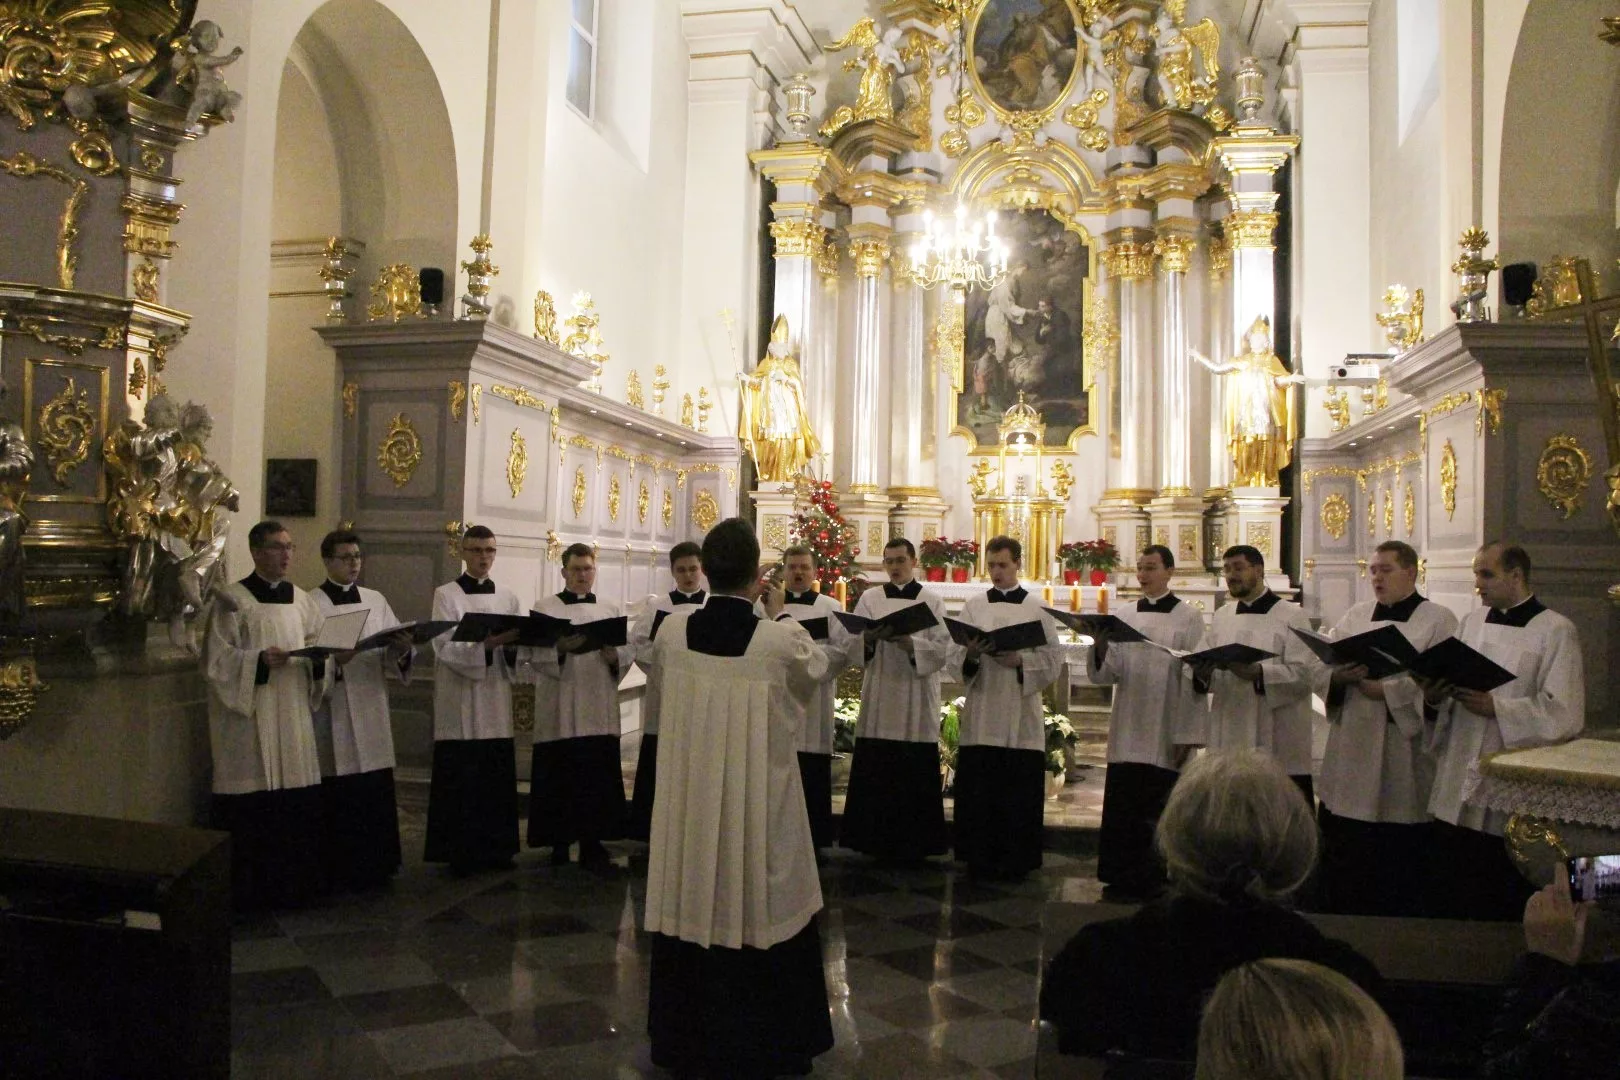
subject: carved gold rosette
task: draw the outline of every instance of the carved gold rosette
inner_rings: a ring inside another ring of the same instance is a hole
[[[509,452],[506,461],[506,477],[512,498],[516,499],[521,492],[526,476],[529,460],[525,439],[517,428],[511,432]]]
[[[1336,492],[1327,496],[1320,507],[1320,519],[1323,529],[1335,540],[1343,539],[1351,515],[1351,506],[1342,494]]]
[[[403,487],[410,481],[422,458],[422,446],[420,438],[410,419],[402,411],[392,418],[387,432],[378,447],[377,461],[383,472],[390,477],[396,487]]]
[[[91,407],[89,391],[77,389],[75,377],[69,376],[64,381],[61,391],[43,405],[37,419],[37,440],[44,449],[46,461],[57,484],[67,487],[74,471],[87,460],[96,432],[96,413]]]
[[[711,492],[705,490],[696,492],[693,504],[692,515],[692,520],[701,532],[707,532],[720,518],[719,504]]]
[[[1448,438],[1442,448],[1439,469],[1439,473],[1443,507],[1446,511],[1448,520],[1453,517],[1456,506],[1456,494],[1458,470],[1456,455],[1451,442]]]
[[[1538,489],[1559,512],[1565,521],[1581,509],[1593,471],[1589,455],[1579,444],[1575,436],[1567,433],[1557,433],[1549,439],[1538,461],[1536,476]]]

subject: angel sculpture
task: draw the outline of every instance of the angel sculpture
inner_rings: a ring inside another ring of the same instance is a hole
[[[1292,387],[1306,382],[1304,376],[1290,373],[1272,350],[1269,317],[1259,315],[1244,336],[1245,349],[1225,364],[1217,364],[1193,350],[1190,356],[1213,373],[1224,378],[1225,402],[1224,431],[1235,470],[1234,483],[1246,487],[1276,487],[1279,473],[1291,460],[1295,431]]]
[[[1208,16],[1192,26],[1184,25],[1186,0],[1167,0],[1156,16],[1151,34],[1157,43],[1158,63],[1157,81],[1163,106],[1196,112],[1207,107],[1215,100],[1220,69],[1218,58],[1220,35],[1218,28]],[[1203,77],[1196,76],[1193,54],[1195,49],[1203,71]]]
[[[826,52],[834,52],[849,48],[860,48],[860,55],[843,60],[843,71],[862,71],[855,106],[839,106],[819,129],[822,136],[830,138],[854,122],[874,119],[893,120],[892,86],[895,75],[904,72],[904,64],[900,57],[898,45],[902,31],[893,27],[880,36],[874,19],[869,16],[858,21],[843,37],[827,46]]]
[[[239,45],[223,56],[215,55],[223,35],[218,24],[210,20],[200,20],[184,35],[177,39],[171,65],[176,85],[191,92],[186,118],[187,126],[196,125],[205,113],[211,113],[227,123],[234,121],[234,107],[242,101],[241,94],[230,89],[219,70],[243,56],[243,50]]]
[[[1112,78],[1107,68],[1104,53],[1104,39],[1111,28],[1111,20],[1104,16],[1100,16],[1091,22],[1088,32],[1077,24],[1076,33],[1079,40],[1085,47],[1085,55],[1083,59],[1085,96],[1089,97],[1098,82],[1111,87]]]

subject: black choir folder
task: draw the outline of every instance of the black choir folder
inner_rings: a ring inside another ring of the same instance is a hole
[[[409,621],[365,637],[359,640],[354,647],[358,652],[389,646],[395,636],[404,633],[409,633],[412,645],[422,645],[458,626],[455,620],[433,620],[431,621]]]
[[[824,616],[805,620],[796,620],[799,626],[803,627],[814,641],[825,641],[829,639],[829,617]]]
[[[1106,632],[1113,644],[1146,641],[1147,637],[1128,623],[1114,615],[1090,613],[1077,613],[1044,606],[1046,612],[1073,631],[1093,636]]]
[[[987,639],[990,643],[990,652],[999,654],[1037,648],[1047,644],[1044,624],[1037,620],[1004,626],[991,630],[981,628],[953,618],[948,617],[943,621],[956,644],[967,646],[978,640]]]
[[[1449,637],[1426,650],[1412,661],[1409,667],[1413,674],[1423,678],[1445,681],[1461,688],[1485,692],[1490,692],[1513,681],[1517,676],[1455,637]]]
[[[339,652],[345,652],[355,648],[369,615],[369,609],[362,609],[331,614],[324,619],[317,634],[316,641],[310,645],[290,652],[291,656],[321,658]]]
[[[580,651],[627,645],[627,617],[619,616],[578,624],[538,612],[523,615],[483,612],[469,612],[462,616],[452,641],[481,642],[491,636],[513,629],[519,630],[519,636],[513,645],[542,648],[554,646],[564,637],[574,634],[584,635],[588,641]]]
[[[1218,667],[1226,667],[1238,664],[1256,663],[1276,656],[1278,654],[1245,644],[1234,642],[1191,653],[1180,653],[1174,650],[1167,650],[1184,662],[1195,665],[1212,664]]]
[[[853,634],[863,633],[869,626],[879,629],[890,628],[896,636],[909,635],[938,625],[938,620],[925,602],[919,602],[896,610],[878,619],[870,619],[857,614],[840,611],[831,613]]]
[[[1361,665],[1368,669],[1368,678],[1376,680],[1385,679],[1406,670],[1419,654],[1402,632],[1393,624],[1387,624],[1376,629],[1340,639],[1333,639],[1297,628],[1292,628],[1298,637],[1328,666]]]

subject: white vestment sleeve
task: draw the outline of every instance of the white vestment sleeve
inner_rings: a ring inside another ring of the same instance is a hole
[[[1046,644],[1033,649],[1024,650],[1022,654],[1023,690],[1024,695],[1037,694],[1056,680],[1064,668],[1064,652],[1057,639],[1055,624],[1051,617],[1042,612],[1041,619],[1046,635]]]
[[[793,653],[788,668],[787,685],[790,693],[802,705],[810,704],[829,668],[826,654],[820,646],[799,623],[791,619],[783,619],[780,624],[793,628]]]
[[[457,642],[452,640],[453,631],[434,639],[433,646],[436,662],[464,678],[474,681],[482,681],[492,666],[486,661],[485,650],[482,642]],[[436,591],[432,611],[432,619],[436,621],[458,620],[463,613],[454,609],[441,592]]]
[[[913,643],[912,658],[916,676],[922,677],[940,672],[946,665],[953,642],[943,623],[945,615],[942,604],[936,599],[931,599],[928,604],[939,621],[937,625],[910,635]]]
[[[1316,657],[1295,634],[1288,633],[1281,656],[1261,661],[1260,665],[1263,677],[1264,695],[1269,706],[1273,710],[1294,704],[1311,695]],[[1309,630],[1309,618],[1302,609],[1295,608],[1289,613],[1288,626]]]
[[[1209,743],[1209,704],[1207,696],[1191,691],[1193,680],[1192,666],[1173,658],[1174,662],[1165,692],[1179,695],[1184,684],[1189,689],[1189,706],[1175,710],[1172,721],[1172,743],[1181,746],[1203,746]],[[1184,602],[1180,607],[1186,608],[1183,620],[1170,647],[1183,652],[1197,651],[1206,639],[1206,629],[1203,617],[1197,610]]]
[[[304,657],[293,658],[292,662],[304,665],[308,675],[309,704],[312,713],[320,709],[322,703],[335,684],[337,668],[335,657],[327,656],[320,660]],[[313,645],[318,638],[325,617],[318,604],[309,593],[300,591],[296,601],[304,629],[304,645]],[[321,678],[315,678],[315,669],[320,668]]]
[[[239,612],[225,609],[224,604],[216,602],[212,615],[206,646],[206,675],[223,705],[229,712],[251,715],[254,707],[255,685],[260,650],[243,640],[243,627]]]
[[[656,618],[658,607],[656,595],[648,599],[639,615],[631,621],[628,638],[636,662],[646,671],[653,663],[653,647],[652,626]]]
[[[1527,696],[1513,697],[1493,694],[1497,721],[1505,748],[1511,749],[1564,741],[1578,734],[1584,726],[1584,699],[1583,666],[1578,636],[1573,624],[1566,621],[1555,623],[1547,637],[1545,653],[1537,672],[1537,687]]]

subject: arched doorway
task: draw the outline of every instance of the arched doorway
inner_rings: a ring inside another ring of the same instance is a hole
[[[362,311],[380,267],[397,262],[444,268],[451,286],[456,248],[457,174],[451,123],[437,77],[416,39],[394,13],[377,0],[330,0],[314,12],[297,33],[282,71],[278,105],[271,230],[264,458],[316,460],[314,513],[306,516],[281,515],[304,554],[295,564],[295,578],[306,587],[322,580],[317,548],[321,535],[337,525],[341,404],[335,358],[312,329],[324,321],[327,303],[319,294],[319,253],[327,237],[342,237],[360,252],[350,284],[352,313]]]

